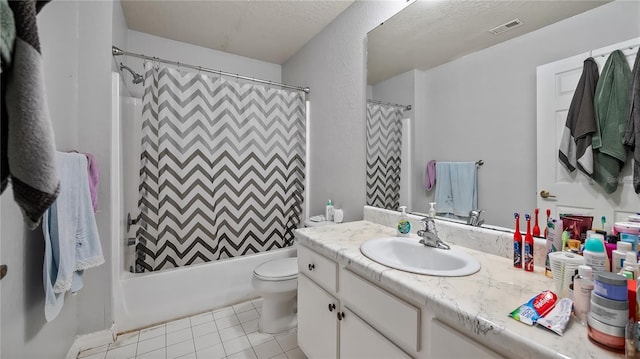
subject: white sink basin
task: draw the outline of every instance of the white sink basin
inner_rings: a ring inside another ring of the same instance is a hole
[[[467,253],[454,248],[448,250],[429,247],[419,243],[417,238],[397,237],[385,237],[368,240],[361,245],[360,250],[368,258],[383,265],[404,271],[435,276],[466,276],[477,272],[480,268],[479,261]]]

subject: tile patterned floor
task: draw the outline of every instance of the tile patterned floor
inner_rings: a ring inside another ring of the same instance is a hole
[[[228,307],[132,332],[119,335],[115,343],[83,351],[77,358],[88,359],[237,359],[307,359],[297,344],[297,329],[276,335],[258,333],[258,320],[261,307],[261,298]]]

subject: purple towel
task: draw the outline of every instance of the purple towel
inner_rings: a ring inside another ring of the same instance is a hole
[[[428,191],[432,190],[435,184],[436,172],[436,160],[432,160],[427,163],[426,167],[424,183],[424,187],[426,191]]]
[[[83,153],[87,158],[88,164],[88,168],[89,186],[92,204],[94,213],[96,213],[98,206],[98,194],[99,178],[100,174],[98,164],[93,155],[88,153]]]

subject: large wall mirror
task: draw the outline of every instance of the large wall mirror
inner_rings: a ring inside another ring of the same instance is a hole
[[[605,46],[640,37],[640,1],[416,1],[369,33],[367,37],[367,98],[390,103],[413,106],[402,115],[411,119],[410,141],[412,156],[409,168],[402,174],[411,177],[410,198],[399,205],[408,205],[412,212],[427,213],[430,204],[434,199],[434,190],[425,191],[425,166],[430,161],[473,162],[482,160],[484,165],[478,168],[478,207],[487,211],[483,215],[486,223],[513,228],[513,212],[531,213],[538,204],[537,172],[536,109],[537,100],[536,69],[540,66]],[[629,160],[624,171],[631,172]],[[636,194],[633,201],[640,205]]]

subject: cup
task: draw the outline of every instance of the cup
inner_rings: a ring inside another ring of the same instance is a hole
[[[344,214],[343,210],[341,209],[334,209],[334,223],[341,223],[343,222]]]

